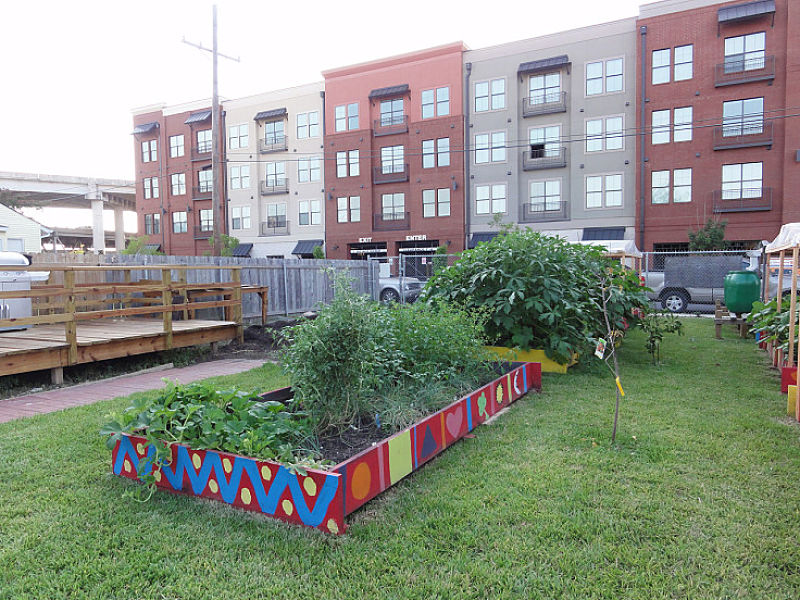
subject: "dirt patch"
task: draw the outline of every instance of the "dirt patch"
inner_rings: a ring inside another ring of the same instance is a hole
[[[319,441],[321,454],[323,458],[337,464],[376,444],[393,434],[391,434],[379,429],[373,424],[367,424],[358,428],[352,427],[339,435],[321,438]]]
[[[281,347],[280,331],[284,328],[297,322],[293,319],[288,318],[272,321],[265,326],[259,325],[252,325],[244,327],[244,342],[232,341],[218,346],[211,356],[215,359],[224,358],[258,358],[272,360],[277,360],[279,351]]]

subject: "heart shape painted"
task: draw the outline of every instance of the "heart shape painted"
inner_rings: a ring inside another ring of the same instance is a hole
[[[461,429],[463,418],[463,409],[459,406],[456,410],[446,415],[445,423],[447,430],[452,437],[457,437]]]

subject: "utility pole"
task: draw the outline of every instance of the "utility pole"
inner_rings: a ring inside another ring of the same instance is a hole
[[[213,228],[213,248],[212,252],[214,256],[219,256],[221,251],[220,222],[220,212],[222,192],[222,179],[219,175],[221,161],[220,156],[219,131],[220,119],[218,91],[218,55],[236,62],[241,60],[218,52],[217,39],[217,8],[216,4],[212,6],[213,19],[212,17],[213,28],[212,49],[205,48],[202,44],[197,44],[187,41],[184,37],[183,42],[198,49],[212,53],[213,61],[212,114],[212,198]]]

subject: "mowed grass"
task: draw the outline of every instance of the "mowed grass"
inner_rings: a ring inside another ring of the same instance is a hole
[[[348,534],[335,537],[241,512],[216,503],[159,492],[145,505],[122,496],[132,483],[110,475],[110,455],[97,432],[109,411],[122,409],[129,401],[122,399],[0,425],[0,598],[179,598],[183,599],[272,598],[344,599],[359,598],[743,598],[800,598],[800,427],[784,417],[786,403],[777,376],[753,342],[736,339],[729,328],[723,341],[714,340],[711,320],[686,318],[683,337],[667,336],[659,368],[651,366],[640,331],[630,334],[621,351],[623,399],[617,445],[610,444],[615,389],[610,373],[599,370],[544,376],[544,393],[523,398],[507,412],[350,517]],[[272,388],[284,384],[275,367],[271,366],[220,381]]]

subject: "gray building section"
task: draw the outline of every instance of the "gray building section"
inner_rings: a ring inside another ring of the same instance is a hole
[[[636,69],[636,22],[634,18],[466,52],[464,58],[469,124],[467,128],[469,201],[467,219],[468,242],[497,230],[497,223],[517,223],[525,227],[562,236],[573,241],[584,239],[633,239],[637,196],[635,187]]]

